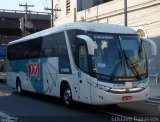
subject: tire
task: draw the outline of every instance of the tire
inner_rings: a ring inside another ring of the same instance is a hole
[[[19,95],[22,95],[23,91],[22,89],[21,82],[20,80],[17,80],[16,85],[16,90]]]
[[[69,85],[66,85],[63,91],[63,101],[65,105],[65,106],[70,107],[71,107],[73,101],[72,100],[72,94],[71,89]]]

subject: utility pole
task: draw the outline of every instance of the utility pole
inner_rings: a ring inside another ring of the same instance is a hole
[[[51,12],[51,27],[55,26],[54,25],[54,11],[61,11],[61,9],[54,9],[53,6],[53,0],[52,1],[52,7],[50,8],[45,8],[45,10],[50,10]]]
[[[125,26],[128,26],[128,20],[127,13],[128,15],[127,10],[127,0],[124,0],[124,16]]]
[[[76,13],[77,15],[76,8],[74,8],[74,9],[74,22],[76,22],[77,17]],[[85,21],[86,19],[86,10],[85,12]]]
[[[28,7],[34,7],[34,5],[29,5],[26,3],[25,5],[19,4],[19,6],[24,7],[25,7],[25,23],[27,23],[27,19]]]
[[[25,13],[24,26],[24,35],[28,34],[27,33],[26,29],[27,27],[28,19],[27,15],[28,11],[28,7],[34,7],[34,5],[29,5],[26,3],[25,5],[19,4],[20,5],[18,6],[25,7]],[[31,24],[31,23],[30,22],[30,24]]]

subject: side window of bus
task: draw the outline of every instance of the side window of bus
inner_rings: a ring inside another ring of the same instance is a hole
[[[7,49],[7,58],[11,60],[15,57],[14,56],[13,54],[15,53],[13,53],[15,50],[14,45],[10,46],[8,46]]]
[[[8,59],[15,60],[29,59],[34,58],[39,58],[41,55],[41,45],[42,41],[41,38],[35,38],[37,39],[28,40],[30,41],[25,41],[21,43],[16,44],[9,46],[8,47]]]
[[[65,37],[64,32],[59,32],[61,33],[57,33],[53,35],[54,45],[53,46],[57,53],[57,56],[63,59],[63,60],[68,61],[69,59],[67,47]]]
[[[30,57],[27,58],[40,58],[41,56],[41,50],[42,42],[42,38],[35,38],[37,39],[33,39],[32,41],[29,41],[28,46],[27,45],[28,49],[29,53],[30,51]]]
[[[57,33],[45,36],[44,38],[43,36],[42,47],[42,51],[41,49],[42,57],[59,57],[63,59],[68,61],[69,60],[67,48],[65,37],[64,32],[59,32],[61,33]]]
[[[87,49],[85,45],[79,45],[79,47],[78,45],[79,49],[78,53],[79,51],[78,55],[78,59],[79,65],[78,63],[79,67],[79,68],[88,73],[89,69],[88,71],[88,62]]]
[[[76,36],[79,35],[85,35],[85,31],[81,30],[67,30],[67,32],[70,44],[72,52],[72,53],[75,61],[76,59],[76,50],[77,52],[76,47],[76,38],[77,40]]]
[[[53,45],[54,45],[53,35],[48,35],[44,37],[43,36],[42,47],[42,51],[41,49],[42,57],[55,57],[56,55],[56,50],[55,50]]]

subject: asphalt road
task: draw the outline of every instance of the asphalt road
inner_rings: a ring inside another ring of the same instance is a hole
[[[85,122],[83,121],[90,122],[88,121],[97,122],[104,122],[121,121],[126,122],[130,121],[138,122],[136,121],[155,122],[159,122],[160,120],[160,105],[142,102],[130,103],[117,105],[97,106],[86,105],[86,104],[75,103],[73,107],[72,108],[68,108],[63,105],[62,101],[58,98],[44,96],[30,93],[26,93],[22,96],[19,96],[14,90],[3,83],[0,83],[0,122],[17,122],[15,121],[24,122],[50,122],[48,121],[54,122],[61,121],[66,122],[64,121]]]

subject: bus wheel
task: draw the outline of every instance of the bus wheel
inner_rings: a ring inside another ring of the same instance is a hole
[[[16,90],[18,94],[22,94],[22,90],[20,78],[18,81],[17,79],[16,86]]]
[[[68,85],[64,88],[63,93],[63,98],[64,104],[68,107],[70,107],[72,103],[72,94],[71,89],[69,85]]]

